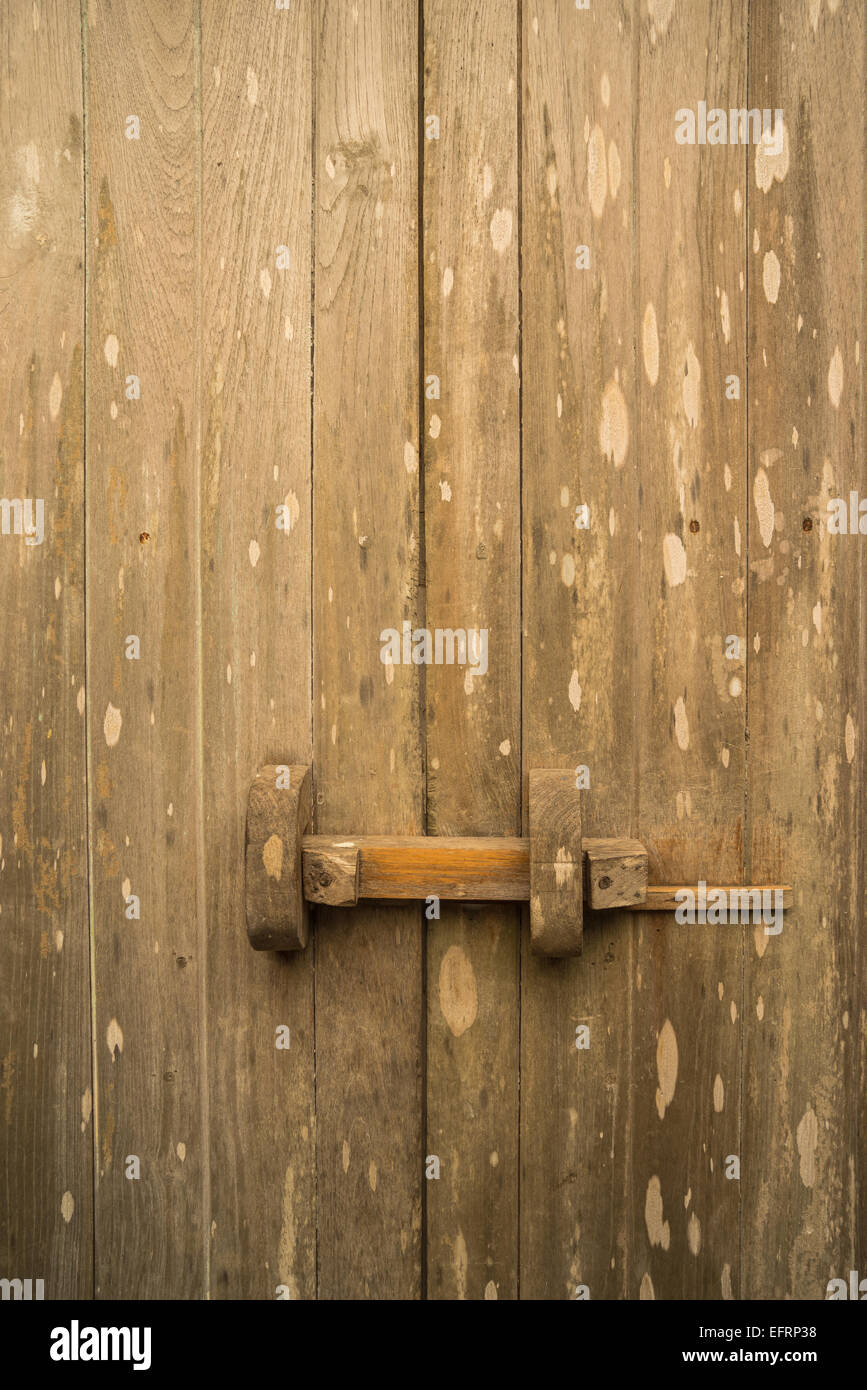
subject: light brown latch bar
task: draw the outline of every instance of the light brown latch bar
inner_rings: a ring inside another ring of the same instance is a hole
[[[434,896],[447,901],[529,901],[532,948],[539,953],[556,957],[581,953],[584,909],[674,910],[678,886],[648,886],[648,854],[641,842],[625,838],[583,838],[578,794],[571,771],[541,769],[529,771],[529,837],[447,837],[317,836],[308,834],[312,811],[310,767],[290,765],[287,787],[277,765],[261,768],[251,787],[248,801],[246,847],[246,912],[248,937],[256,950],[303,950],[308,937],[308,903],[352,907],[360,900],[419,900]],[[781,885],[783,908],[791,905],[791,888]]]

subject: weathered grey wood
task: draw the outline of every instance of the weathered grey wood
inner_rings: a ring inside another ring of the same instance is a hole
[[[749,820],[745,837],[748,877],[794,878],[797,908],[780,936],[747,942],[744,988],[745,1033],[741,1216],[744,1232],[742,1298],[824,1299],[829,1279],[867,1268],[867,1229],[857,1221],[864,1188],[864,758],[865,714],[865,536],[830,533],[828,505],[831,498],[867,495],[867,448],[864,431],[865,6],[752,7],[749,45],[750,103],[783,110],[785,131],[779,155],[750,150],[748,168],[750,351],[749,478]]]
[[[712,0],[707,4],[642,8],[638,52],[636,203],[638,301],[634,319],[639,397],[633,436],[641,473],[641,504],[633,522],[641,534],[634,633],[639,658],[630,696],[637,735],[638,819],[633,831],[649,850],[652,879],[663,883],[738,882],[742,877],[746,721],[744,676],[747,644],[753,641],[745,606],[747,567],[745,428],[747,396],[761,361],[747,365],[745,347],[747,247],[747,153],[742,145],[677,144],[674,112],[701,99],[726,110],[746,107],[747,0]],[[656,914],[636,920],[629,1107],[632,1144],[629,1298],[720,1298],[738,1289],[742,1183],[726,1175],[727,1155],[739,1153],[743,932],[721,927],[684,928]],[[764,73],[756,69],[755,105],[765,106]],[[741,644],[736,658],[726,655],[730,635]],[[740,380],[740,398],[731,395],[730,374]]]
[[[523,464],[523,767],[588,767],[591,785],[582,794],[582,822],[593,835],[634,835],[633,729],[636,723],[633,631],[638,530],[633,347],[635,331],[632,134],[637,128],[634,85],[637,3],[576,8],[574,0],[522,5],[522,334],[521,341]],[[521,1036],[521,1298],[575,1298],[582,1285],[594,1299],[627,1297],[628,1102],[632,1063],[630,1030],[631,919],[613,912],[586,934],[581,958],[554,962],[532,955],[526,935],[522,957]],[[575,266],[578,244],[590,247],[590,269]],[[576,529],[576,507],[588,506],[589,529]],[[605,399],[615,428],[600,433]],[[621,395],[630,435],[622,432]]]
[[[539,955],[568,956],[580,954],[582,948],[583,872],[580,799],[573,771],[530,769],[528,776],[530,847],[530,928],[532,949]]]
[[[384,667],[380,631],[417,618],[419,573],[418,449],[418,19],[416,5],[379,0],[317,0],[315,26],[316,145],[313,568],[314,654],[313,707],[317,829],[331,832],[350,824],[372,832],[419,833],[422,827],[422,765],[419,720],[419,667]],[[421,1292],[422,1070],[422,940],[419,908],[321,909],[314,937],[316,990],[317,1133],[319,1253],[318,1276],[320,1298],[417,1298]]]
[[[308,913],[302,876],[302,837],[312,820],[312,784],[309,766],[289,765],[289,786],[284,785],[285,773],[275,764],[260,769],[250,789],[246,817],[245,862],[246,877],[245,898],[247,932],[250,943],[257,950],[301,950],[308,944]]]
[[[41,4],[37,29],[29,3],[0,6],[0,492],[5,500],[34,503],[30,523],[38,526],[38,506],[44,507],[41,545],[11,531],[0,539],[0,1042],[0,1278],[43,1279],[45,1299],[80,1299],[92,1296],[92,1118],[85,769],[84,476],[84,352],[83,119],[80,6]],[[4,1310],[4,1325],[17,1323],[17,1309]],[[4,505],[4,527],[14,524]]]
[[[87,486],[91,877],[93,933],[94,1115],[97,1164],[95,1253],[97,1295],[108,1298],[199,1298],[205,1291],[207,1135],[202,1092],[206,1086],[202,828],[203,769],[199,726],[197,376],[194,326],[197,320],[198,221],[196,172],[198,119],[196,7],[192,0],[154,8],[87,0]],[[126,659],[128,635],[139,638],[139,659]],[[215,743],[216,757],[234,756]]]

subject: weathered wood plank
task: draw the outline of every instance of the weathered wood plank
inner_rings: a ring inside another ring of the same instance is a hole
[[[201,407],[202,471],[203,708],[205,748],[232,750],[207,761],[207,871],[211,1246],[210,1296],[230,1298],[315,1297],[315,1132],[313,1056],[313,953],[266,955],[251,950],[244,930],[244,825],[248,788],[261,764],[312,763],[310,566],[311,518],[312,19],[312,0],[296,0],[288,9],[207,2],[202,5],[203,134],[202,203],[203,237]]]
[[[856,1232],[859,1129],[857,1031],[864,1024],[856,977],[863,946],[863,883],[858,882],[863,795],[862,769],[864,636],[858,609],[859,579],[863,608],[864,538],[829,531],[828,499],[867,492],[862,386],[864,341],[863,199],[864,195],[864,6],[751,7],[750,103],[782,110],[785,132],[779,153],[750,150],[748,203],[750,231],[749,548],[750,821],[747,838],[749,874],[774,876],[795,865],[796,911],[778,938],[757,937],[747,951],[744,1125],[741,1186],[745,1237],[743,1297],[824,1299],[828,1280],[864,1266]]]
[[[4,1181],[0,1213],[0,1276],[43,1280],[46,1299],[84,1298],[92,1294],[92,1165],[89,946],[86,843],[83,465],[84,281],[81,37],[78,5],[4,5],[0,11],[0,323],[0,486],[4,500],[0,541],[0,806],[0,1169]],[[16,521],[32,535],[15,534],[16,502],[27,503]]]
[[[487,673],[475,677],[453,666],[431,665],[426,672],[427,830],[438,835],[512,833],[520,829],[520,468],[518,348],[518,27],[515,0],[424,0],[424,406],[426,625],[431,629],[456,627],[487,632]],[[518,1202],[517,1146],[519,939],[517,911],[448,906],[427,933],[427,1152],[441,1159],[440,1178],[426,1184],[428,1297],[453,1299],[514,1298],[517,1292]],[[428,138],[433,117],[440,122],[439,138]]]
[[[96,1186],[96,1290],[107,1298],[199,1298],[205,1289],[203,1183],[207,1162],[202,1115],[205,944],[201,921],[196,413],[197,147],[198,128],[196,7],[191,1],[153,9],[88,0],[87,310],[87,488],[90,775],[89,779],[94,947]]]
[[[572,0],[523,7],[522,325],[523,533],[523,767],[588,768],[590,785],[582,794],[582,823],[594,835],[631,833],[634,801],[632,754],[635,703],[632,630],[638,521],[636,457],[628,436],[634,428],[632,158],[634,42],[637,4],[578,9]],[[521,1059],[521,1296],[525,1298],[623,1298],[627,1289],[627,1123],[630,1070],[631,919],[616,912],[586,936],[581,958],[556,962],[531,955],[526,932],[522,950]],[[577,268],[576,246],[589,247],[590,269]]]
[[[315,283],[313,582],[314,628],[314,773],[317,829],[328,831],[355,824],[367,832],[420,833],[422,809],[418,666],[383,666],[379,633],[417,618],[419,534],[418,495],[417,5],[364,0],[351,7],[337,0],[319,0],[316,8]],[[419,909],[320,909],[315,955],[320,1298],[417,1298],[421,1290],[421,1189],[422,941]]]
[[[638,451],[642,462],[641,537],[636,635],[639,651],[638,836],[649,849],[652,879],[680,883],[740,881],[744,796],[746,614],[745,419],[745,150],[739,145],[679,144],[675,138],[675,111],[702,101],[727,110],[745,105],[747,0],[721,0],[706,7],[679,6],[643,17],[639,45],[637,193],[639,382]],[[633,1020],[633,1187],[631,1297],[721,1298],[738,1287],[739,1185],[727,1175],[726,1156],[739,1151],[741,973],[744,933],[712,925],[690,927],[688,942],[673,919],[638,919]],[[728,399],[727,377],[740,378],[740,398]]]
[[[580,795],[574,772],[531,768],[528,775],[528,814],[530,833],[530,925],[531,948],[537,953],[552,956],[568,956],[581,954],[583,929],[583,887],[584,865],[581,837],[581,814]]]

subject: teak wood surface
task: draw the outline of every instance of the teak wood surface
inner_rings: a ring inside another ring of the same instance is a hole
[[[865,493],[865,5],[754,0],[406,0],[226,0],[10,0],[0,8],[0,490],[5,499],[45,499],[44,543],[0,533],[0,1277],[44,1278],[46,1298],[824,1299],[828,1278],[867,1268],[863,772],[867,659],[866,538],[828,530],[828,501]],[[443,901],[438,920],[415,902],[317,908],[305,953],[252,952],[243,926],[246,794],[260,766],[312,765],[314,835],[526,836],[530,769],[587,770],[583,833],[638,838],[650,852],[650,884],[793,884],[783,932],[676,924],[672,912],[613,910],[585,930],[581,956],[549,961],[531,953],[527,907]],[[380,632],[412,628],[488,630],[488,671],[382,663]],[[675,142],[676,109],[782,108],[783,149]]]

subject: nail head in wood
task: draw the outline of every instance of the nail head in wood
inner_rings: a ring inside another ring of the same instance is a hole
[[[247,811],[245,861],[246,882],[245,891],[247,934],[254,949],[292,951],[305,948],[308,937],[308,910],[304,895],[302,871],[302,837],[311,824],[312,804],[310,767],[303,765],[289,765],[289,785],[285,786],[285,766],[268,765],[260,769],[250,788]]]
[[[568,956],[580,954],[582,947],[582,901],[583,857],[580,802],[573,771],[537,769],[529,771],[530,891],[531,946],[534,952],[550,956]]]

